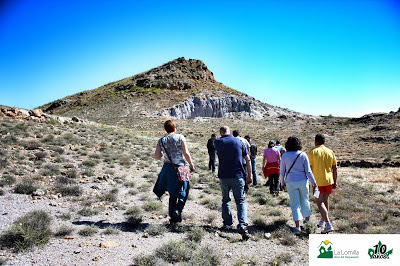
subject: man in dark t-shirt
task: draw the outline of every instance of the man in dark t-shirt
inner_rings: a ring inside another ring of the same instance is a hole
[[[222,207],[223,229],[230,230],[233,223],[230,205],[231,200],[229,194],[231,189],[232,190],[237,208],[238,223],[238,230],[244,240],[250,239],[247,229],[247,209],[245,201],[245,195],[244,190],[245,184],[250,184],[252,183],[250,158],[247,150],[239,139],[231,136],[229,127],[223,125],[220,129],[221,137],[215,140],[214,142],[218,157],[219,162],[218,175],[220,182],[223,197],[222,202]],[[243,167],[242,160],[243,156],[246,160],[247,180],[244,179],[245,171]]]
[[[257,180],[256,165],[257,147],[257,146],[252,140],[251,142],[251,137],[248,135],[246,135],[245,138],[249,143],[250,145],[250,158],[252,166],[253,184],[255,187],[257,184]]]
[[[210,139],[208,140],[207,145],[208,152],[209,156],[209,170],[212,170],[213,173],[215,173],[215,169],[216,155],[215,153],[216,151],[214,143],[214,141],[216,138],[216,134],[212,134]]]

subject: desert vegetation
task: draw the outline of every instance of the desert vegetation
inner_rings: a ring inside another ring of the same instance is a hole
[[[368,145],[354,135],[367,138],[376,132],[385,135],[382,131],[374,131],[353,121],[343,126],[333,116],[319,121],[309,120],[288,120],[266,121],[204,118],[178,121],[178,131],[186,136],[197,171],[193,175],[189,199],[183,214],[183,223],[173,227],[169,226],[167,212],[168,198],[159,199],[151,192],[163,163],[152,158],[157,139],[163,135],[161,118],[137,122],[146,130],[90,123],[62,123],[52,120],[43,123],[5,118],[0,118],[0,219],[1,241],[0,260],[5,262],[50,264],[67,263],[68,256],[74,258],[76,263],[90,264],[92,260],[112,261],[116,260],[123,264],[146,265],[163,265],[167,263],[185,265],[260,265],[273,263],[303,265],[308,263],[308,234],[320,232],[315,226],[319,218],[316,203],[312,200],[313,215],[311,224],[304,227],[300,237],[291,233],[292,225],[288,194],[282,193],[277,197],[270,196],[261,175],[261,155],[257,159],[259,186],[251,187],[247,197],[250,239],[244,242],[236,231],[221,231],[222,221],[220,212],[221,196],[218,180],[208,169],[208,157],[205,145],[210,133],[216,133],[219,127],[224,124],[251,136],[258,145],[260,153],[270,139],[284,139],[293,134],[297,134],[303,142],[304,151],[312,147],[314,134],[318,132],[328,132],[327,145],[334,149],[340,162],[354,157],[361,161],[374,153],[376,161],[396,161],[399,155],[394,150],[399,148],[397,142]],[[394,233],[400,230],[399,214],[400,200],[399,191],[400,175],[398,168],[384,167],[378,168],[339,167],[339,187],[335,190],[331,200],[331,214],[337,233]],[[100,242],[110,239],[118,243],[117,247],[106,249],[99,247]],[[61,253],[68,255],[54,259],[52,255]],[[242,252],[251,249],[253,254]],[[235,204],[231,204],[235,215]]]

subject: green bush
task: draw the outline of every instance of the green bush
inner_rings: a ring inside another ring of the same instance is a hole
[[[78,213],[79,215],[87,217],[92,216],[98,214],[98,211],[94,209],[86,207],[85,207],[78,211]]]
[[[166,261],[171,263],[184,262],[188,261],[192,258],[193,254],[193,251],[187,246],[185,242],[177,241],[171,241],[164,244],[160,247],[156,249],[155,254],[158,257]]]
[[[199,252],[197,252],[194,256],[188,263],[188,265],[201,266],[209,266],[220,265],[221,263],[221,255],[218,254],[214,249],[207,247],[202,247]]]
[[[164,225],[160,224],[151,224],[146,230],[147,233],[152,236],[162,235],[167,232],[167,228]]]
[[[22,194],[27,194],[27,195],[31,194],[35,191],[36,191],[38,187],[32,180],[28,179],[23,179],[22,181],[15,185],[14,190],[15,193]]]
[[[109,226],[101,233],[104,234],[109,235],[114,234],[118,234],[120,233],[120,229],[114,226]]]
[[[51,218],[47,212],[40,210],[36,210],[30,212],[23,216],[17,219],[9,230],[5,231],[0,237],[0,243],[5,246],[12,248],[17,252],[22,251],[37,245],[41,245],[47,243],[52,233],[50,229]]]
[[[132,227],[136,227],[140,225],[142,221],[143,217],[142,218],[142,213],[141,209],[137,206],[136,206],[129,208],[125,213],[126,216],[127,214],[126,224]]]
[[[56,184],[55,189],[57,193],[61,193],[64,196],[79,196],[83,193],[81,189],[78,185],[72,185]]]
[[[97,165],[98,163],[96,161],[92,160],[86,160],[82,162],[83,165],[89,167],[93,167]]]
[[[87,236],[91,236],[98,232],[98,230],[99,230],[97,226],[91,225],[92,226],[87,226],[79,231],[78,233],[79,235],[87,237]]]
[[[73,228],[66,225],[61,225],[63,226],[60,226],[54,234],[54,236],[59,237],[63,237],[71,234],[74,230]]]
[[[317,226],[311,222],[306,223],[303,227],[303,232],[307,234],[315,234],[317,230]]]
[[[205,236],[206,232],[205,230],[199,227],[194,227],[194,228],[186,233],[186,238],[191,241],[198,242],[200,242],[203,238]]]
[[[157,201],[152,201],[150,202],[145,202],[143,208],[145,209],[143,210],[150,211],[157,211],[162,210],[163,206],[161,202]]]
[[[0,180],[0,186],[7,185],[9,186],[15,183],[16,183],[16,179],[15,177],[10,175],[6,173],[5,172]]]
[[[134,264],[132,265],[139,266],[149,266],[158,265],[156,256],[152,254],[148,255],[141,254],[139,255],[132,260],[134,260]]]

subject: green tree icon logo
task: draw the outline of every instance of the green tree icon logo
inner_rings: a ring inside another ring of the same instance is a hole
[[[320,255],[316,258],[333,258],[333,256],[332,243],[328,240],[324,240],[326,241],[322,241],[318,248],[319,248]]]
[[[374,249],[370,249],[368,250],[368,254],[370,257],[370,259],[389,259],[389,255],[391,255],[393,251],[393,249],[387,251],[387,247],[386,245],[381,243],[381,241],[379,241],[377,245],[374,246]]]

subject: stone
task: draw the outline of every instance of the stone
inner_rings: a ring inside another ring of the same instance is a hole
[[[73,122],[79,122],[82,120],[78,118],[79,117],[73,116],[72,119]]]
[[[34,110],[30,110],[31,117],[32,116],[40,118],[43,116],[43,111],[40,109],[32,109]]]
[[[17,115],[14,113],[10,111],[8,111],[4,114],[7,116],[15,118]]]
[[[143,238],[149,238],[149,234],[148,233],[144,233],[143,236]]]
[[[55,206],[56,208],[59,204],[57,202],[53,201],[51,201],[50,204],[50,206]]]
[[[20,117],[25,119],[30,117],[30,114],[28,110],[23,109],[19,109],[17,112],[17,115]]]
[[[265,233],[264,235],[266,239],[270,239],[271,237],[271,233]]]
[[[119,244],[114,241],[104,241],[100,243],[100,247],[103,248],[115,248],[119,246]]]
[[[75,238],[74,236],[65,236],[64,239],[71,240]]]
[[[233,254],[231,252],[227,252],[229,253],[226,253],[226,257],[231,258]]]
[[[13,107],[11,108],[11,112],[12,112],[17,115],[18,113],[18,109],[19,111],[18,107]]]
[[[33,196],[37,196],[40,197],[45,195],[45,191],[42,190],[42,189],[38,189],[32,193]]]
[[[101,259],[101,257],[95,257],[91,260],[96,261],[100,261]]]

